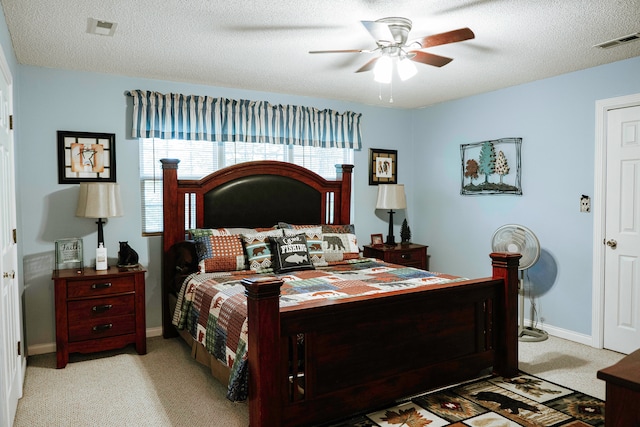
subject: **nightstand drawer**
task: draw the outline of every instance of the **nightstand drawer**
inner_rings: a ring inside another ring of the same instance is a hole
[[[88,321],[92,319],[99,319],[117,316],[135,314],[135,296],[131,294],[114,297],[107,297],[91,299],[71,301],[68,302],[68,320],[71,325]]]
[[[134,315],[116,316],[90,320],[82,323],[72,324],[69,327],[69,342],[90,340],[114,336],[134,333],[136,324]]]
[[[88,297],[113,294],[129,292],[134,292],[135,288],[134,280],[130,277],[104,277],[106,278],[97,277],[93,279],[87,280],[68,281],[67,296],[69,298]]]
[[[397,251],[388,253],[388,262],[397,264],[406,265],[411,263],[415,263],[420,264],[423,258],[422,253],[414,251]]]

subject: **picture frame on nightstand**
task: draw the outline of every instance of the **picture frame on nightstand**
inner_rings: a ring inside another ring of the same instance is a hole
[[[55,270],[70,269],[83,269],[83,242],[81,238],[66,238],[64,239],[59,239],[55,241]]]
[[[383,239],[383,235],[381,234],[371,234],[371,242],[372,246],[381,246],[384,244]]]

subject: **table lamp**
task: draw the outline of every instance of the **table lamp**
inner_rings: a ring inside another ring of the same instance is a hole
[[[389,209],[389,229],[385,245],[394,245],[396,244],[393,232],[393,209],[406,209],[406,198],[403,184],[380,184],[378,187],[378,192],[376,205],[376,209]]]
[[[123,215],[122,205],[119,185],[115,183],[86,183],[82,182],[80,188],[76,217],[97,218],[98,230],[98,248],[104,247],[104,239],[103,230],[104,218],[117,217]],[[104,257],[106,262],[106,250]]]

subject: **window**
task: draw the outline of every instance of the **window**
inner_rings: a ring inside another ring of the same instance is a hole
[[[150,138],[142,138],[140,142],[140,171],[142,202],[142,225],[143,235],[155,234],[162,231],[162,172],[160,158],[179,158],[178,179],[199,179],[216,170],[241,162],[257,160],[276,160],[290,162],[303,166],[328,179],[336,179],[336,164],[353,164],[353,149],[312,147],[292,145],[282,145],[258,143],[226,142],[218,143],[207,141],[166,140]]]

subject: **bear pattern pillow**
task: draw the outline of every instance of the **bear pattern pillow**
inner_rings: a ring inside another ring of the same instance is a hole
[[[293,236],[273,237],[270,238],[271,246],[273,251],[274,269],[275,273],[285,273],[293,271],[313,269],[314,267],[310,259],[306,238],[304,234],[298,234]]]
[[[323,246],[324,256],[327,262],[338,262],[351,259],[357,259],[360,255],[355,234],[347,233],[323,233]]]
[[[280,229],[276,229],[257,233],[243,234],[241,237],[248,263],[250,269],[260,273],[264,273],[273,271],[273,259],[269,237],[279,237],[283,236],[283,231]]]

